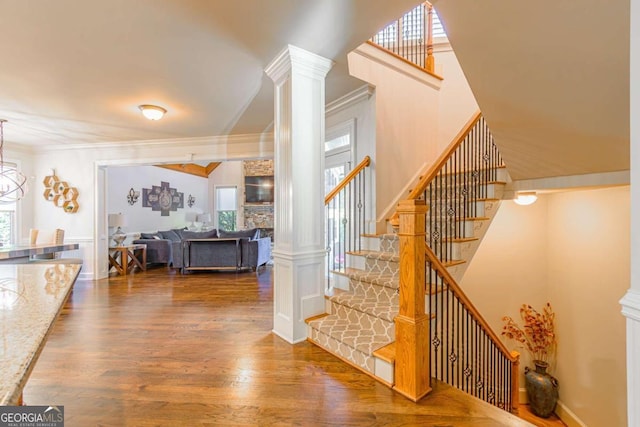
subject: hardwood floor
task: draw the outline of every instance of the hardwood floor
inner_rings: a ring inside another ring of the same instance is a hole
[[[261,425],[348,426],[517,426],[530,424],[473,398],[460,399],[460,391],[438,384],[429,396],[415,404],[308,342],[291,345],[271,333],[273,312],[271,270],[262,270],[258,273],[198,273],[185,276],[159,268],[94,282],[79,282],[56,325],[24,391],[26,403],[32,405],[64,404],[66,426],[168,426]]]

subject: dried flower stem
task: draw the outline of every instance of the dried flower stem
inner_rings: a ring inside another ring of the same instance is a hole
[[[538,312],[529,305],[523,304],[520,310],[520,315],[525,325],[521,328],[511,317],[505,316],[502,320],[507,323],[503,326],[502,335],[519,342],[525,346],[534,360],[549,361],[549,357],[554,355],[557,343],[554,327],[555,314],[552,309],[550,304],[548,303],[544,306],[542,314]]]

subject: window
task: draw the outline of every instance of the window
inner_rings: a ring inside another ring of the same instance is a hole
[[[12,245],[14,243],[15,219],[15,203],[10,205],[0,205],[0,243],[4,246]]]
[[[236,231],[237,217],[237,188],[234,186],[227,186],[223,187],[216,187],[216,207],[217,227],[219,230],[232,231]]]

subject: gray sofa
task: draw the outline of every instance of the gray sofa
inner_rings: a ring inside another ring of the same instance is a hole
[[[189,270],[234,268],[256,270],[261,266],[266,264],[271,259],[271,241],[268,237],[260,238],[258,229],[243,230],[232,232],[219,231],[215,230],[202,232],[197,232],[180,229],[175,229],[154,233],[141,233],[141,237],[132,242],[147,244],[147,264],[160,263],[165,264],[170,267],[181,269],[183,273]]]

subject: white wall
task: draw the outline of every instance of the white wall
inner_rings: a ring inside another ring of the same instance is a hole
[[[504,201],[460,284],[498,334],[502,328],[502,316],[507,315],[519,319],[518,309],[523,302],[540,309],[548,300],[556,313],[558,341],[557,363],[553,373],[560,381],[560,401],[588,426],[611,425],[624,426],[626,422],[625,324],[617,303],[629,285],[629,234],[630,227],[629,204],[629,186],[604,189],[575,191],[542,195],[532,206],[518,206],[510,201]],[[522,369],[529,364],[529,356],[522,350]],[[514,342],[504,341],[509,348],[517,348]]]
[[[441,150],[448,146],[461,129],[462,127],[479,108],[469,85],[457,59],[451,47],[447,43],[447,47],[434,53],[434,59],[438,73],[444,77],[440,88],[439,109],[438,144]]]
[[[209,205],[208,179],[154,166],[135,166],[107,167],[107,174],[108,189],[107,198],[107,213],[121,213],[126,216],[127,226],[122,228],[126,233],[153,232],[175,228],[180,228],[190,224],[185,219],[185,212],[195,212],[200,213],[206,211]],[[154,186],[160,186],[162,182],[168,182],[171,188],[175,188],[177,192],[182,192],[184,201],[183,206],[175,211],[169,211],[169,216],[161,216],[161,211],[153,211],[151,207],[142,207],[143,188],[150,189]],[[128,204],[127,195],[131,187],[141,195],[134,205]],[[187,204],[187,200],[190,193],[195,199],[195,204],[190,208]]]

